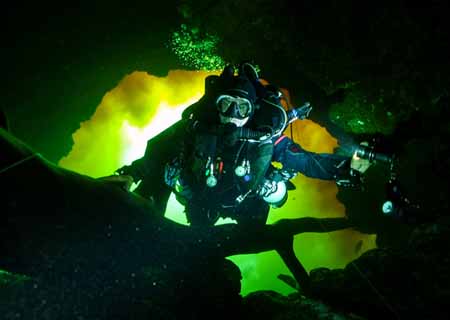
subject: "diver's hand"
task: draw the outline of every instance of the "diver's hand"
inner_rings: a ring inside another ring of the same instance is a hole
[[[369,160],[360,158],[355,154],[354,154],[351,160],[351,164],[350,165],[351,169],[355,170],[361,173],[365,173],[370,166],[371,166],[371,162]]]
[[[126,175],[112,175],[110,176],[103,177],[96,179],[98,180],[107,182],[117,186],[130,193],[130,189],[134,181],[132,176]]]
[[[364,159],[357,156],[356,152],[355,152],[352,157],[350,165],[351,169],[355,170],[362,174],[366,172],[367,170],[372,164],[368,159]],[[367,142],[362,142],[361,145],[365,146],[369,146]]]

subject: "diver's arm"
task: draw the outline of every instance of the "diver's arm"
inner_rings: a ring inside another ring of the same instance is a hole
[[[282,136],[275,143],[273,160],[282,163],[284,171],[285,170],[296,173],[298,172],[312,178],[316,178],[324,180],[338,180],[349,173],[351,168],[351,158],[339,155],[326,153],[317,153],[306,151],[298,144],[294,142],[286,136]]]
[[[151,177],[160,172],[164,165],[170,161],[178,155],[185,139],[189,136],[188,126],[190,122],[189,120],[180,120],[156,136],[148,140],[144,156],[134,161],[129,165],[124,166],[115,171],[122,175],[129,175],[133,177],[135,181]]]
[[[129,165],[126,165],[122,167],[115,171],[115,173],[120,174],[118,175],[131,176],[132,177],[134,181],[138,181],[142,179],[146,174],[145,165],[145,158],[141,158],[134,161]]]

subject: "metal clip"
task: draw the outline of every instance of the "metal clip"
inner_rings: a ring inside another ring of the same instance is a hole
[[[252,191],[252,189],[249,190],[244,194],[239,195],[236,199],[235,201],[239,204],[241,204],[245,199]]]

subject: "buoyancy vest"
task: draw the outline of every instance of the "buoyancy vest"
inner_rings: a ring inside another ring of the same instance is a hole
[[[247,197],[258,197],[256,192],[263,181],[270,165],[273,153],[273,145],[270,140],[263,143],[253,143],[246,141],[240,141],[230,144],[227,135],[223,135],[217,130],[211,129],[205,130],[197,129],[195,133],[187,138],[181,155],[167,165],[165,178],[166,184],[170,186],[175,194],[178,201],[187,206],[191,201],[202,202],[202,206],[208,206],[217,211],[235,210]]]

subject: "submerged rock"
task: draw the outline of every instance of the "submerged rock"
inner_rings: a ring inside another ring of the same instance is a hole
[[[310,274],[311,278],[313,296],[340,310],[351,311],[370,319],[401,319],[416,318],[429,319],[448,318],[450,312],[445,308],[441,308],[450,300],[450,251],[449,245],[450,241],[449,224],[443,221],[439,223],[424,224],[416,227],[410,238],[409,245],[402,248],[381,248],[370,250],[354,261],[350,263],[343,269],[331,270],[323,268],[312,270]]]
[[[339,312],[335,309],[315,299],[307,298],[297,293],[285,296],[273,291],[259,291],[249,294],[243,298],[243,311],[242,316],[247,319],[272,320],[291,320],[289,319],[306,320],[320,319],[327,320],[357,320],[362,318],[350,313]]]

